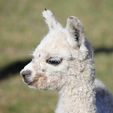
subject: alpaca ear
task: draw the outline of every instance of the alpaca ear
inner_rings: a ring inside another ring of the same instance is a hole
[[[43,18],[44,16],[45,21],[47,24],[49,28],[49,30],[52,30],[62,28],[61,24],[56,20],[53,14],[50,10],[46,9],[42,12]]]
[[[70,32],[69,33],[76,43],[76,44],[79,48],[82,44],[82,42],[83,44],[85,39],[84,38],[84,33],[83,26],[81,22],[77,17],[71,16],[67,19],[66,29]]]

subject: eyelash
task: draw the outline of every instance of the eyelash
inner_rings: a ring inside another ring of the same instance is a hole
[[[62,58],[52,57],[51,57],[45,61],[47,62],[47,63],[55,66],[59,65],[62,61]]]

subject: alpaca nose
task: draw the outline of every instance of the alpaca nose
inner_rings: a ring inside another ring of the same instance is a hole
[[[26,71],[22,71],[21,74],[23,77],[24,78],[31,76],[31,71],[29,70],[24,70]]]

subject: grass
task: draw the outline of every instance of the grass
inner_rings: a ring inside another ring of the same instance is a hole
[[[66,18],[71,15],[74,15],[80,18],[84,25],[86,33],[92,43],[94,47],[113,47],[113,31],[112,33],[113,25],[113,12],[112,14],[113,8],[113,0],[85,0],[79,1],[81,0],[58,0],[56,1],[46,0],[0,0],[0,52],[1,50],[0,59],[0,68],[14,61],[27,58],[32,51],[37,45],[47,32],[47,28],[41,16],[41,13],[44,8],[48,8],[52,10],[55,14],[58,20],[65,26]],[[56,103],[57,97],[56,92],[40,91],[32,90],[26,87],[22,82],[19,76],[14,77],[6,80],[0,81],[0,113],[38,113],[53,113]],[[95,56],[96,67],[96,71],[97,77],[103,81],[107,86],[110,91],[113,92],[113,81],[112,83],[113,77],[113,54],[99,54]]]
[[[113,92],[113,61],[112,63],[113,59],[113,53],[111,54],[100,54],[95,56],[95,60],[96,72],[97,78],[98,78],[104,82],[108,88],[109,90]]]
[[[55,108],[56,98],[56,93],[50,92],[44,91],[46,92],[40,91],[32,90],[25,86],[19,76],[15,76],[17,77],[11,78],[9,79],[1,82],[0,85],[1,85],[0,92],[0,113],[38,113],[36,112],[41,113],[45,113],[43,112],[49,113],[53,113],[53,109]]]

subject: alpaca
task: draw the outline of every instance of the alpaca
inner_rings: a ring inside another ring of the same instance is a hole
[[[24,81],[30,88],[40,89],[57,90],[59,95],[59,99],[55,113],[113,113],[113,99],[112,95],[108,92],[106,88],[101,81],[95,79],[95,71],[93,55],[93,50],[85,35],[83,26],[80,20],[76,17],[72,16],[68,17],[66,27],[64,28],[55,18],[53,14],[50,10],[45,9],[42,14],[46,23],[47,24],[49,28],[49,32],[48,33],[40,43],[37,47],[33,53],[33,58],[31,62],[27,65],[24,68],[21,72],[22,77]]]

